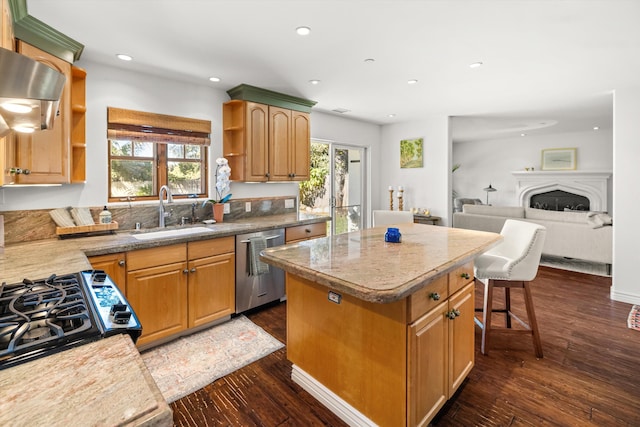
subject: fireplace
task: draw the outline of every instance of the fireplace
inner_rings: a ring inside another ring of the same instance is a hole
[[[567,208],[577,210],[608,211],[608,181],[611,176],[611,172],[591,171],[518,171],[512,173],[516,179],[516,198],[520,206],[543,208],[554,210],[563,210]]]
[[[530,197],[530,207],[538,209],[561,211],[568,210],[588,211],[590,207],[590,203],[587,197],[562,190],[555,190],[551,191],[535,194]]]

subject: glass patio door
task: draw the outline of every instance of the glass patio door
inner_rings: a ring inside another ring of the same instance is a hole
[[[331,213],[331,234],[339,234],[359,230],[363,227],[365,167],[365,149],[361,147],[331,144],[330,148],[331,162],[330,174],[331,178],[331,195],[330,199]]]
[[[311,161],[310,180],[300,183],[299,208],[301,213],[309,213],[329,215],[331,219],[328,223],[327,234],[337,234],[359,230],[363,227],[364,221],[363,215],[365,203],[365,148],[338,144],[329,141],[311,140]]]

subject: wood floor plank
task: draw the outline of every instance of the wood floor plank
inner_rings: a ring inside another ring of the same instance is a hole
[[[476,351],[476,365],[458,391],[432,422],[433,426],[531,427],[536,426],[640,426],[640,332],[626,328],[626,318],[632,305],[609,300],[611,278],[541,267],[532,289],[545,358],[535,359],[531,338],[527,336],[496,336],[487,357]],[[174,414],[174,424],[181,427],[214,426],[345,426],[341,420],[291,380],[291,363],[286,360],[286,347],[171,404]],[[250,319],[282,342],[286,342],[286,304],[282,303],[246,314]],[[513,291],[513,311],[526,319],[522,296]],[[476,300],[482,302],[482,289],[478,286]],[[477,329],[475,349],[479,349],[480,333]]]

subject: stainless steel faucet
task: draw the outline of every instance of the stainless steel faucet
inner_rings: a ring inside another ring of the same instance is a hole
[[[171,216],[171,212],[165,212],[163,200],[163,191],[166,195],[167,199],[167,204],[173,203],[173,199],[172,194],[168,186],[164,185],[159,189],[159,227],[165,227],[165,218]]]

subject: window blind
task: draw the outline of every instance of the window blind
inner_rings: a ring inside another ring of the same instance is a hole
[[[210,146],[211,121],[145,112],[112,107],[108,107],[107,133],[108,139],[140,141],[159,143],[202,145]]]

